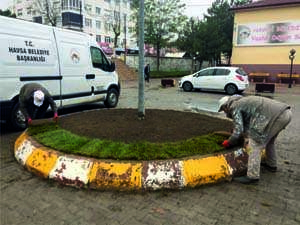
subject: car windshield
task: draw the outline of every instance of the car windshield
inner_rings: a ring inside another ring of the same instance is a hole
[[[247,74],[242,68],[238,68],[236,71],[236,73],[241,74],[239,75],[247,76]]]

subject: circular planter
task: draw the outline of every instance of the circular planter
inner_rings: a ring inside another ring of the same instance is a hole
[[[54,180],[64,185],[68,185],[81,188],[118,190],[144,190],[175,189],[190,188],[208,184],[231,180],[234,176],[245,174],[247,166],[248,155],[243,148],[233,150],[229,152],[211,155],[189,157],[181,159],[167,160],[139,161],[102,160],[91,158],[65,154],[43,146],[37,142],[24,131],[15,142],[14,152],[16,160],[27,169],[37,175],[45,178]]]

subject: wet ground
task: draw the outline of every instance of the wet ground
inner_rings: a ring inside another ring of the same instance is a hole
[[[271,173],[261,170],[261,179],[257,185],[244,185],[232,182],[228,182],[192,189],[177,191],[166,191],[135,193],[84,190],[60,186],[55,183],[37,177],[22,168],[15,160],[13,154],[13,145],[20,132],[11,132],[1,129],[0,158],[0,224],[9,225],[52,225],[56,224],[79,225],[118,225],[122,224],[131,225],[149,224],[208,225],[300,225],[300,153],[299,149],[300,117],[300,86],[289,89],[284,85],[276,87],[275,94],[262,94],[280,101],[286,102],[292,106],[293,118],[287,129],[280,133],[276,142],[276,147],[278,158],[278,173]],[[146,109],[159,109],[176,110],[192,112],[204,111],[216,115],[218,99],[225,94],[219,93],[198,92],[186,93],[175,88],[160,88],[160,80],[151,80],[145,91],[145,103]],[[117,108],[137,108],[137,82],[123,82],[122,87],[122,94]],[[67,112],[71,113],[93,109],[104,109],[100,104],[81,108],[74,108]],[[252,87],[246,94],[255,94]],[[86,123],[80,119],[78,123]],[[59,112],[62,117],[64,112]]]

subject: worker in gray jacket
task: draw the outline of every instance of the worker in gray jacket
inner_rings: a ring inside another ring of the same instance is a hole
[[[57,107],[52,97],[46,88],[45,88],[41,85],[37,83],[28,83],[30,84],[26,84],[21,88],[19,96],[20,109],[24,116],[28,124],[31,124],[33,119],[38,119],[43,118],[50,104],[50,106],[54,113],[54,117],[53,118],[56,122],[58,118],[57,109]]]
[[[277,166],[276,156],[274,142],[280,132],[290,123],[292,115],[289,105],[265,97],[253,96],[244,97],[240,96],[233,96],[229,97],[227,96],[220,99],[219,104],[219,112],[223,111],[226,113],[227,117],[233,119],[234,127],[232,134],[229,139],[224,141],[222,145],[226,148],[228,148],[236,145],[242,136],[250,140],[247,148],[249,157],[248,160],[248,165],[247,176],[234,178],[235,181],[246,184],[257,182],[260,176],[260,165],[264,166],[267,169],[272,172],[276,172]],[[266,160],[261,163],[261,152],[264,148],[266,151]]]

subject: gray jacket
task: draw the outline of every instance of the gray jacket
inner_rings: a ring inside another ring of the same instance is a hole
[[[33,104],[33,93],[38,90],[41,90],[44,94],[44,101],[49,104],[54,112],[54,113],[57,112],[57,107],[50,94],[47,89],[44,88],[44,87],[37,83],[28,83],[30,84],[26,84],[21,88],[19,96],[20,109],[27,120],[29,116],[28,111],[28,107],[35,107]]]
[[[228,117],[233,119],[234,125],[233,133],[229,139],[231,144],[236,144],[241,136],[244,135],[249,137],[259,143],[264,143],[273,126],[274,121],[276,120],[281,113],[287,109],[290,109],[290,106],[284,103],[273,100],[268,98],[256,96],[240,97],[230,97],[227,103],[227,107],[229,108],[229,112],[227,114]]]

